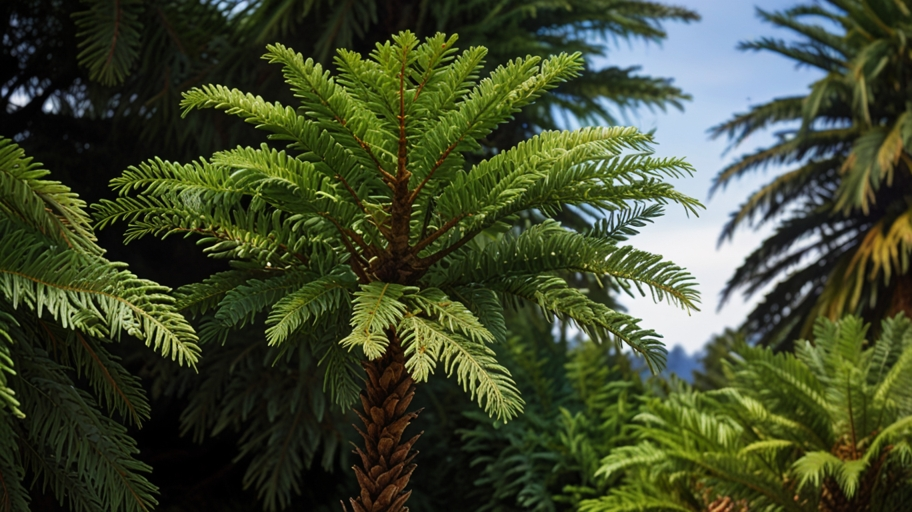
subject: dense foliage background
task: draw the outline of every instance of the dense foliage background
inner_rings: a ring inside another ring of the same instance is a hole
[[[759,12],[771,24],[793,32],[792,43],[769,38],[744,43],[744,50],[772,51],[827,73],[803,96],[775,99],[716,127],[713,133],[737,145],[752,133],[785,123],[776,143],[744,157],[719,173],[717,187],[771,164],[786,164],[733,215],[722,236],[731,236],[739,225],[773,224],[778,228],[732,277],[726,294],[775,286],[741,327],[711,339],[692,386],[673,378],[645,378],[640,363],[606,345],[597,345],[532,310],[518,308],[507,317],[508,336],[496,350],[528,403],[524,415],[505,425],[493,422],[450,381],[433,379],[418,392],[425,468],[413,477],[412,510],[558,511],[655,510],[905,510],[910,498],[912,353],[908,321],[910,310],[912,126],[910,103],[912,1],[904,0],[829,0],[800,3],[786,12]],[[110,196],[107,182],[127,167],[154,156],[185,162],[215,151],[264,141],[256,131],[208,111],[180,119],[180,93],[197,85],[219,83],[258,93],[269,100],[291,100],[279,74],[259,58],[267,43],[280,42],[328,64],[339,46],[364,52],[403,28],[425,37],[439,31],[460,33],[460,46],[488,46],[487,70],[517,55],[581,51],[586,60],[584,73],[483,140],[479,156],[494,153],[544,129],[580,124],[617,124],[619,116],[647,108],[683,108],[689,96],[668,79],[642,75],[636,68],[596,67],[616,39],[662,40],[666,23],[698,21],[697,13],[656,1],[401,1],[11,0],[0,5],[4,26],[0,54],[0,133],[3,152],[34,158],[88,203]],[[0,294],[0,474],[17,474],[30,489],[30,510],[94,510],[91,496],[111,478],[97,480],[97,488],[45,485],[37,462],[13,470],[6,455],[27,445],[86,449],[31,425],[2,430],[21,403],[37,403],[34,396],[5,394],[9,380],[26,376],[80,390],[72,396],[117,435],[116,453],[144,476],[137,485],[165,511],[336,510],[355,487],[348,450],[353,418],[330,406],[310,353],[278,353],[253,330],[239,330],[223,345],[208,345],[195,372],[154,354],[131,336],[110,344],[111,331],[84,341],[92,352],[54,352],[53,339],[75,339],[67,321],[43,335],[41,311],[26,317],[7,286]],[[175,288],[227,267],[201,256],[190,240],[135,241],[125,247],[116,228],[98,233],[107,261],[127,261],[134,274]],[[16,220],[24,169],[10,157],[0,185],[0,214]],[[32,369],[13,377],[8,346],[36,348]],[[295,463],[281,468],[272,462],[285,447],[274,434],[295,428]],[[110,379],[121,382],[140,409],[136,421],[111,394]],[[10,275],[12,243],[4,230],[0,271]],[[562,221],[580,226],[594,220],[586,210],[565,212]],[[24,508],[0,484],[0,512]],[[613,305],[612,295],[581,279],[595,299]],[[39,442],[11,444],[31,431]],[[87,353],[102,354],[106,363],[94,366]],[[71,471],[102,471],[98,465]]]

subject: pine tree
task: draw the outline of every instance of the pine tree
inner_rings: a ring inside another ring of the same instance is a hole
[[[763,343],[778,346],[809,335],[816,317],[822,314],[834,320],[846,314],[858,314],[877,325],[880,319],[900,311],[912,316],[912,278],[909,266],[912,204],[906,191],[910,188],[910,149],[912,145],[912,84],[909,80],[912,64],[907,48],[912,18],[912,4],[908,1],[828,0],[773,13],[759,10],[761,18],[798,36],[795,43],[769,38],[742,44],[743,49],[774,52],[826,74],[811,85],[808,94],[781,98],[757,106],[714,128],[714,136],[728,136],[735,146],[759,130],[786,123],[775,144],[746,155],[719,173],[714,188],[723,187],[741,175],[773,165],[792,165],[754,193],[736,210],[722,232],[722,240],[731,238],[738,226],[774,223],[777,229],[738,268],[722,293],[725,299],[741,288],[749,295],[773,283],[772,289],[746,319],[747,334],[760,336]]]
[[[552,315],[570,320],[595,341],[624,343],[643,356],[653,370],[663,366],[665,351],[655,332],[641,328],[637,320],[591,300],[556,274],[560,271],[599,275],[607,285],[636,289],[691,311],[699,300],[689,273],[659,257],[621,244],[625,225],[610,220],[579,233],[550,220],[518,233],[512,225],[520,212],[532,209],[549,218],[566,208],[585,205],[617,216],[641,202],[676,203],[695,214],[700,203],[674,190],[663,178],[688,174],[692,168],[679,158],[655,158],[649,152],[650,136],[629,128],[586,128],[572,132],[545,132],[466,168],[465,155],[480,148],[477,141],[555,85],[578,74],[583,65],[579,54],[514,59],[481,81],[476,79],[487,50],[476,46],[456,55],[455,38],[438,34],[421,43],[410,31],[378,45],[368,58],[341,49],[335,61],[339,77],[282,45],[269,45],[265,59],[279,64],[300,105],[297,109],[214,84],[184,94],[184,113],[200,108],[217,108],[239,116],[286,144],[286,149],[238,147],[185,165],[156,159],[129,169],[112,183],[122,197],[96,205],[99,224],[129,220],[128,239],[147,235],[198,234],[209,255],[233,260],[233,269],[179,290],[181,304],[215,312],[201,333],[203,342],[217,341],[264,312],[267,344],[286,350],[305,344],[326,368],[326,389],[335,402],[347,408],[360,401],[363,443],[355,471],[362,492],[349,500],[354,511],[404,511],[418,436],[402,438],[417,413],[409,409],[416,387],[441,365],[494,418],[507,422],[523,409],[517,388],[488,345],[504,338],[503,303],[530,302]],[[367,374],[362,389],[357,366]]]
[[[148,481],[149,466],[136,459],[137,447],[123,423],[137,427],[149,419],[150,407],[137,378],[126,371],[108,346],[124,333],[140,338],[164,356],[194,367],[199,354],[193,329],[175,309],[167,288],[136,277],[121,264],[105,260],[102,249],[97,246],[83,202],[63,184],[45,178],[50,174],[8,139],[0,138],[0,280],[0,512],[28,512],[31,494],[50,492],[62,505],[65,501],[70,510],[92,512],[100,510],[150,511],[156,503],[156,487]]]
[[[683,385],[665,400],[651,399],[639,416],[638,443],[617,449],[602,462],[601,475],[627,474],[624,484],[600,499],[583,502],[580,512],[745,510],[846,512],[865,510],[873,512],[907,510],[912,491],[912,324],[902,313],[882,322],[880,338],[873,343],[865,340],[869,326],[853,315],[835,322],[821,317],[815,324],[813,341],[795,341],[795,353],[775,353],[770,349],[739,346],[727,366],[731,386],[707,392],[696,392]]]

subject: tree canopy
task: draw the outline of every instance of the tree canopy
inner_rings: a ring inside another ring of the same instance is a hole
[[[825,76],[812,84],[807,95],[779,98],[751,109],[712,129],[714,136],[727,136],[735,146],[757,131],[783,125],[775,144],[744,156],[718,174],[713,188],[721,188],[742,175],[776,164],[792,166],[751,195],[731,217],[720,238],[729,240],[740,225],[776,224],[776,229],[738,268],[722,294],[727,299],[739,289],[750,295],[772,283],[772,289],[746,319],[746,329],[770,345],[778,346],[810,334],[816,316],[824,315],[832,319],[855,313],[873,322],[899,311],[910,313],[909,255],[912,232],[909,197],[912,136],[909,72],[912,66],[906,47],[912,10],[908,3],[859,0],[830,0],[777,12],[758,11],[763,19],[796,35],[796,42],[767,38],[741,44],[744,50],[773,52],[824,72]]]
[[[122,219],[129,221],[128,239],[149,235],[197,235],[211,257],[231,259],[235,268],[179,290],[181,307],[202,314],[213,311],[202,333],[205,344],[220,340],[264,313],[266,342],[279,348],[307,344],[326,368],[325,390],[345,409],[357,401],[360,387],[352,364],[361,361],[367,372],[366,389],[360,392],[364,425],[363,469],[355,468],[362,494],[350,501],[355,510],[399,511],[410,494],[404,490],[413,469],[411,447],[416,438],[401,443],[402,431],[417,414],[408,411],[415,382],[424,382],[440,364],[491,415],[505,422],[521,412],[522,401],[508,372],[487,345],[505,338],[503,303],[528,302],[575,323],[595,341],[624,343],[645,357],[650,369],[662,368],[665,351],[655,332],[640,327],[636,319],[594,301],[562,279],[557,272],[591,274],[616,287],[648,289],[654,299],[696,310],[698,297],[690,275],[659,257],[620,243],[644,214],[637,205],[677,203],[693,214],[702,206],[663,181],[692,171],[681,158],[655,158],[649,149],[652,138],[631,128],[584,128],[571,132],[548,131],[470,166],[464,157],[499,124],[583,68],[580,54],[516,58],[478,80],[485,47],[456,52],[456,36],[434,35],[422,43],[410,32],[402,32],[364,57],[348,49],[337,52],[335,78],[318,63],[281,45],[270,45],[264,58],[279,65],[299,104],[297,109],[216,84],[193,89],[184,94],[185,113],[201,108],[222,109],[265,131],[285,149],[238,147],[186,165],[155,159],[129,169],[112,183],[121,196],[95,205],[100,226]],[[519,213],[532,209],[549,218],[574,205],[588,205],[613,219],[578,233],[550,219],[522,231],[513,228]]]

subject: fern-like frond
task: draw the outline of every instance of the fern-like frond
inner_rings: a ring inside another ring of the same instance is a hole
[[[382,356],[389,342],[388,331],[399,325],[407,310],[407,306],[399,300],[404,294],[417,291],[415,287],[379,282],[374,282],[360,286],[360,291],[354,293],[353,312],[351,319],[352,331],[348,336],[341,340],[340,344],[350,350],[357,346],[362,348],[367,359],[375,359]]]
[[[799,479],[799,486],[810,485],[816,487],[820,486],[825,478],[830,477],[834,478],[848,498],[852,498],[859,484],[859,477],[864,469],[864,462],[859,460],[843,461],[830,453],[817,451],[806,453],[794,463],[794,470]]]
[[[140,35],[143,25],[141,18],[144,11],[142,0],[86,0],[87,9],[73,15],[78,30],[79,46],[80,50],[78,58],[81,65],[87,67],[91,78],[105,85],[116,85],[123,82],[139,56]]]
[[[85,203],[67,187],[59,182],[45,179],[49,172],[31,158],[26,156],[23,149],[5,137],[0,137],[0,213],[11,222],[20,223],[39,232],[49,240],[81,251],[99,255],[103,252],[96,244],[89,217],[84,210]]]
[[[624,344],[630,347],[644,358],[650,370],[656,374],[665,368],[667,350],[660,340],[661,336],[654,331],[640,327],[638,319],[611,309],[604,305],[590,299],[578,289],[570,287],[562,278],[550,275],[508,277],[487,282],[485,285],[507,297],[517,297],[537,305],[547,314],[571,321],[591,339],[598,342]]]
[[[365,170],[384,171],[395,174],[396,147],[398,142],[398,121],[392,116],[377,117],[374,113],[377,103],[366,104],[362,98],[350,94],[346,87],[337,85],[328,72],[319,64],[279,44],[268,46],[265,58],[270,62],[283,64],[283,70],[286,80],[301,103],[301,108],[307,116],[316,120],[323,129],[330,130],[337,141],[343,146],[349,148]],[[355,58],[358,54],[342,51],[337,59],[349,63],[346,69],[349,73],[377,64],[370,61],[363,61]],[[387,101],[383,113],[393,113]],[[363,70],[371,74],[371,78],[377,78],[375,70]],[[366,81],[359,81],[362,86]]]
[[[450,289],[450,295],[464,304],[478,319],[485,328],[493,335],[495,342],[500,343],[506,341],[507,329],[503,304],[495,291],[486,288],[478,286],[463,286]]]
[[[377,183],[377,178],[364,170],[357,158],[334,138],[331,133],[321,128],[319,124],[298,115],[292,107],[284,107],[278,103],[270,103],[257,96],[221,86],[207,86],[195,88],[183,94],[182,104],[185,116],[191,109],[212,108],[224,109],[228,114],[236,115],[259,128],[272,132],[271,139],[287,141],[290,148],[302,151],[301,158],[314,164],[317,171],[332,179],[340,176],[357,191],[363,183]],[[378,184],[374,189],[383,190]]]
[[[157,503],[154,497],[158,489],[142,475],[151,471],[149,466],[133,458],[137,451],[134,440],[127,435],[126,428],[100,412],[91,397],[83,391],[77,390],[65,372],[65,368],[51,360],[43,350],[24,344],[16,349],[20,356],[20,379],[30,384],[18,387],[24,403],[29,405],[23,427],[25,436],[22,440],[38,452],[33,456],[44,459],[48,467],[32,467],[39,479],[50,485],[60,500],[68,499],[75,510],[85,510],[79,500],[80,493],[65,494],[69,473],[78,468],[92,477],[84,480],[101,509],[115,509],[133,512],[150,512]],[[47,400],[49,406],[38,406]]]
[[[10,348],[14,341],[11,334],[15,332],[13,328],[18,327],[18,323],[13,315],[0,309],[0,410],[9,409],[13,416],[20,418],[25,416],[20,409],[20,403],[15,397],[15,391],[9,385],[9,377],[16,375],[14,368],[14,362],[11,357]]]
[[[476,316],[460,302],[451,299],[441,290],[434,288],[425,288],[414,294],[407,295],[403,300],[417,310],[415,313],[421,313],[443,326],[449,331],[459,333],[478,343],[489,343],[495,340],[493,334],[484,327]]]
[[[665,212],[661,204],[635,204],[632,208],[614,211],[610,211],[608,217],[595,222],[591,228],[582,232],[587,236],[618,242],[622,242],[639,233],[638,228],[645,227],[647,223],[652,223],[654,219],[660,217]]]
[[[559,83],[577,75],[582,67],[581,54],[568,55],[562,54],[543,61],[536,57],[514,59],[505,65],[497,68],[489,77],[480,81],[475,88],[453,110],[443,113],[433,127],[425,133],[412,151],[415,164],[412,172],[419,177],[428,176],[435,168],[444,164],[451,155],[455,156],[478,146],[476,140],[485,137],[496,127],[546,91],[555,87]]]
[[[333,403],[337,404],[343,411],[348,411],[358,400],[363,384],[363,371],[359,364],[360,360],[342,347],[335,336],[325,336],[314,345],[313,350],[318,357],[318,364],[324,371],[323,391],[328,394]]]
[[[119,414],[123,419],[141,429],[143,422],[151,418],[151,407],[138,377],[129,373],[120,362],[120,358],[110,353],[98,338],[71,331],[67,333],[64,342],[68,348],[72,359],[63,356],[60,362],[67,363],[76,370],[77,377],[86,379],[104,407]],[[49,327],[46,332],[52,331]]]
[[[407,358],[406,367],[416,380],[423,381],[433,372],[438,362],[442,362],[447,375],[456,374],[457,381],[470,396],[475,401],[491,416],[505,422],[517,416],[522,410],[523,402],[508,370],[497,362],[494,352],[482,342],[473,340],[451,330],[447,324],[452,325],[450,318],[444,318],[444,323],[413,315],[404,317],[398,326]]]
[[[637,250],[630,246],[618,247],[611,238],[606,240],[574,233],[553,222],[546,222],[529,229],[516,236],[506,236],[495,242],[485,245],[483,249],[452,257],[447,267],[433,278],[442,285],[452,286],[474,282],[479,283],[508,276],[529,276],[560,271],[583,273],[610,279],[610,283],[627,290],[635,288],[642,296],[648,289],[654,301],[667,301],[688,310],[696,310],[699,299],[693,278],[686,271],[656,255]]]
[[[314,280],[318,276],[308,271],[292,270],[264,279],[251,279],[235,287],[226,293],[219,303],[214,318],[228,327],[242,326],[251,322],[257,313],[271,307],[290,293],[306,283]]]
[[[271,345],[277,345],[282,343],[311,320],[315,321],[331,315],[345,315],[351,307],[351,292],[356,289],[357,279],[348,267],[338,267],[330,274],[313,279],[283,296],[272,308],[266,323],[270,326],[266,331],[267,342]],[[369,332],[376,327],[372,319],[365,319],[367,325],[362,327]],[[355,311],[358,311],[357,305],[362,303],[355,300]],[[327,354],[333,352],[327,349]]]
[[[66,328],[75,328],[88,334],[117,336],[122,332],[139,337],[152,347],[182,364],[195,365],[199,354],[195,335],[186,320],[174,310],[172,298],[166,294],[168,289],[137,277],[123,269],[123,265],[109,262],[98,256],[71,251],[66,247],[52,246],[33,234],[17,229],[5,219],[0,218],[0,235],[9,246],[0,256],[0,290],[14,308],[25,307],[35,311],[39,317],[45,312]]]
[[[4,512],[30,512],[28,490],[23,484],[25,473],[21,463],[17,442],[17,436],[13,427],[14,417],[0,409],[0,479],[3,483],[0,487],[0,503],[4,508]],[[4,388],[0,387],[0,395]]]
[[[659,159],[651,157],[648,144],[652,141],[651,137],[632,128],[620,127],[606,128],[596,127],[567,132],[544,132],[475,166],[469,172],[458,172],[437,201],[437,208],[447,219],[465,213],[472,215],[465,223],[466,229],[488,226],[508,215],[532,208],[538,208],[548,213],[567,205],[589,205],[607,210],[628,209],[628,202],[639,201],[678,202],[694,214],[701,207],[697,201],[674,191],[670,186],[657,181],[661,178],[678,177],[692,173],[692,168],[681,159]]]
[[[198,283],[193,283],[182,286],[174,291],[176,309],[192,317],[198,317],[216,309],[219,304],[226,295],[237,287],[246,283],[252,279],[267,277],[268,272],[261,270],[236,269],[215,274]]]

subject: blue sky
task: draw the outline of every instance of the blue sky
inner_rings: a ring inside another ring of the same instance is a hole
[[[745,302],[739,294],[717,312],[719,294],[726,281],[740,262],[762,239],[769,230],[757,232],[742,229],[734,238],[717,249],[718,235],[730,212],[754,190],[780,170],[773,168],[744,179],[709,199],[708,192],[715,174],[739,155],[771,142],[772,134],[763,134],[752,138],[735,150],[725,154],[726,140],[709,140],[707,129],[750,107],[778,97],[805,93],[811,83],[823,75],[807,68],[796,69],[794,62],[770,53],[745,52],[736,50],[737,42],[765,36],[791,38],[791,34],[761,21],[756,15],[755,5],[767,10],[781,10],[798,4],[796,0],[665,0],[698,11],[703,19],[699,23],[667,25],[669,37],[661,46],[639,42],[619,44],[608,56],[608,63],[622,66],[641,65],[643,73],[654,76],[673,77],[677,85],[694,97],[682,111],[657,112],[641,111],[629,121],[644,130],[656,129],[657,154],[664,156],[684,156],[697,170],[696,177],[675,181],[679,189],[701,200],[708,208],[699,218],[686,218],[680,208],[669,208],[665,216],[630,241],[639,248],[658,253],[688,269],[696,276],[702,296],[702,311],[689,315],[667,304],[653,304],[650,298],[621,299],[631,314],[643,319],[642,325],[660,332],[669,346],[681,344],[690,352],[700,349],[713,334],[740,323],[760,295]]]

